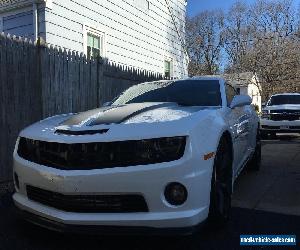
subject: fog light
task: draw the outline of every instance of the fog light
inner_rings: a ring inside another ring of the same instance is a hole
[[[166,199],[169,204],[177,206],[184,204],[187,199],[188,194],[187,190],[182,184],[178,183],[171,183],[166,186],[164,194]]]
[[[14,174],[14,180],[16,188],[19,189],[20,187],[18,175],[15,173]]]

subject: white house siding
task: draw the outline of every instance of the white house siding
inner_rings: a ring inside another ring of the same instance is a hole
[[[25,6],[20,8],[17,7],[8,11],[1,11],[0,7],[0,32],[4,32],[4,33],[12,35],[19,36],[30,39],[34,42],[34,24],[33,7],[31,3],[29,6]],[[44,34],[45,29],[44,24],[45,26],[44,17],[44,8],[39,8],[38,12],[39,32],[38,36],[45,38],[45,32]]]
[[[249,83],[247,91],[249,92],[245,94],[248,94],[252,99],[252,104],[257,105],[259,107],[259,111],[261,111],[262,99],[260,94],[259,89],[255,84],[250,84]]]
[[[92,28],[105,33],[105,46],[104,57],[114,62],[134,67],[164,73],[164,59],[173,60],[173,77],[183,77],[187,75],[187,59],[183,45],[184,41],[185,19],[186,11],[185,0],[169,0],[170,4],[180,35],[179,37],[166,4],[166,0],[149,0],[149,8],[146,0],[65,0],[53,0],[51,9],[45,8],[45,31],[47,43],[60,46],[69,49],[77,51],[84,52],[86,45],[86,28]]]
[[[34,35],[33,28],[33,14],[32,10],[31,10],[17,14],[13,14],[9,16],[3,17],[3,32],[12,34],[16,34],[20,36],[30,37],[31,39]]]

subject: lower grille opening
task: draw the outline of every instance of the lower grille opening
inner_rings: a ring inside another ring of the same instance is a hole
[[[143,196],[139,195],[132,194],[116,195],[66,195],[50,191],[45,190],[28,185],[27,188],[27,195],[30,200],[40,203],[44,205],[68,212],[91,213],[125,213],[144,212],[148,212],[148,207]]]

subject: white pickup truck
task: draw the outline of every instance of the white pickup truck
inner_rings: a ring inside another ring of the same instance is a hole
[[[274,136],[278,133],[300,133],[300,93],[286,93],[282,94],[278,94],[274,95],[270,98],[262,112],[261,121],[261,133],[263,137],[269,135]]]

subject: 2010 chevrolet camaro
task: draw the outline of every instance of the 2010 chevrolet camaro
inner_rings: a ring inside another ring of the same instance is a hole
[[[234,88],[220,78],[212,77],[200,77],[181,80],[164,81],[145,83],[134,86],[125,91],[104,107],[76,114],[58,115],[36,123],[22,131],[17,141],[14,153],[14,178],[16,191],[13,197],[15,204],[26,218],[36,224],[57,230],[69,231],[91,229],[100,229],[103,234],[125,229],[125,234],[135,229],[154,232],[159,229],[170,229],[163,232],[189,232],[207,219],[215,224],[221,224],[227,221],[230,213],[231,197],[234,181],[245,166],[258,170],[260,165],[261,149],[259,134],[259,120],[251,104],[251,98],[247,96],[237,95]]]

